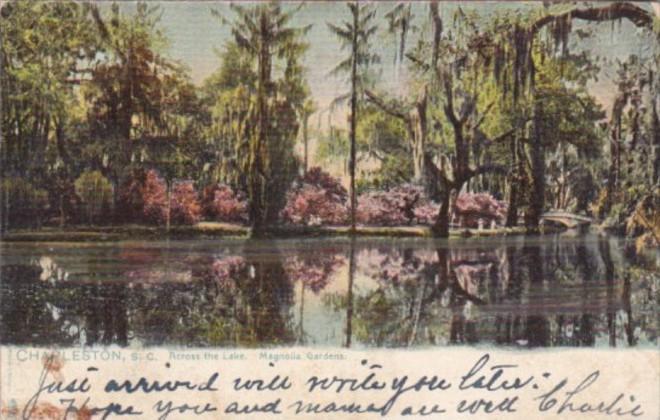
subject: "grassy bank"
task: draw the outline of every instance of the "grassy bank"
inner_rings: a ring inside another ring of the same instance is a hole
[[[136,225],[104,226],[72,226],[61,228],[45,228],[38,230],[20,230],[5,232],[0,239],[6,242],[58,242],[67,241],[74,242],[87,241],[98,242],[142,239],[146,240],[167,238],[178,239],[196,239],[230,237],[247,237],[249,233],[249,227],[235,224],[208,222],[204,222],[190,226],[172,226],[169,232],[163,227]],[[338,236],[347,236],[351,233],[350,226],[279,226],[272,228],[267,235],[276,238]],[[425,226],[399,226],[389,227],[367,226],[358,226],[355,233],[359,236],[406,237],[432,237],[430,229]],[[459,229],[450,231],[450,237],[514,235],[525,233],[525,228],[521,227],[476,230],[478,229]]]

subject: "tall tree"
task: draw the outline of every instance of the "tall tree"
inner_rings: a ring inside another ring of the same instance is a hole
[[[572,21],[577,20],[592,22],[602,22],[626,19],[639,28],[652,29],[654,22],[653,14],[638,5],[627,2],[617,2],[602,6],[572,6],[568,10],[562,6],[559,11],[547,7],[539,17],[534,16],[531,20],[517,21],[498,32],[492,32],[477,39],[482,48],[491,49],[491,68],[495,78],[511,92],[515,99],[526,98],[533,104],[531,114],[532,122],[529,149],[531,164],[532,183],[529,210],[526,216],[527,228],[536,229],[545,207],[545,151],[542,126],[538,101],[533,100],[536,96],[535,87],[537,63],[533,53],[538,50],[534,45],[539,34],[545,27],[556,48],[560,48],[564,54],[568,53],[569,36],[573,29]]]
[[[27,1],[9,3],[2,5],[0,24],[1,39],[0,69],[2,122],[0,140],[1,155],[0,159],[1,175],[7,181],[3,183],[2,194],[3,215],[2,226],[7,227],[10,215],[23,211],[17,203],[11,203],[11,189],[22,184],[18,179],[24,178],[29,191],[32,187],[30,183],[40,184],[50,191],[52,198],[58,194],[58,179],[72,188],[72,180],[75,172],[68,142],[72,127],[75,123],[71,110],[77,108],[78,100],[76,90],[86,77],[96,56],[97,48],[90,22],[87,6],[73,2],[48,2]]]
[[[347,4],[352,19],[346,21],[340,26],[327,22],[330,31],[338,37],[343,49],[350,49],[349,55],[336,66],[332,72],[334,74],[348,74],[351,88],[349,95],[350,99],[350,112],[349,123],[350,146],[349,169],[350,183],[351,229],[355,231],[357,202],[356,184],[355,180],[357,152],[356,136],[359,102],[369,81],[368,69],[371,64],[379,62],[379,56],[372,52],[371,39],[379,27],[373,23],[376,13],[375,7],[367,4],[361,5],[356,2],[351,2]],[[346,99],[345,96],[338,99]]]
[[[481,128],[493,105],[484,103],[477,86],[482,86],[484,82],[484,61],[481,48],[471,42],[478,31],[474,23],[474,17],[468,16],[459,8],[456,14],[454,33],[443,31],[443,22],[439,12],[438,2],[430,2],[431,31],[428,38],[420,40],[416,49],[406,54],[423,83],[412,105],[405,106],[370,91],[366,94],[372,102],[386,113],[403,121],[408,129],[408,137],[414,168],[414,179],[424,184],[430,197],[440,202],[440,208],[433,227],[434,236],[448,237],[449,221],[457,195],[468,181],[477,176],[491,171],[504,170],[503,166],[492,164],[481,164],[476,157],[476,149],[497,143],[511,135],[514,130],[510,129],[499,133],[493,138],[488,138]],[[427,143],[433,128],[435,136],[442,138],[438,147],[431,149]],[[433,127],[429,123],[432,117]],[[448,134],[451,139],[445,139]]]
[[[312,26],[294,27],[289,22],[302,5],[287,11],[277,1],[246,7],[236,4],[230,6],[236,16],[232,22],[227,22],[218,11],[213,11],[223,22],[231,24],[234,41],[239,52],[246,55],[256,68],[254,79],[254,91],[249,100],[255,105],[249,109],[247,119],[248,141],[246,162],[249,203],[249,215],[253,236],[262,236],[268,225],[275,222],[283,205],[284,192],[295,175],[292,143],[298,130],[297,112],[302,108],[307,94],[304,87],[304,74],[300,61],[307,47],[302,38]],[[279,59],[284,63],[284,72],[278,80],[274,80],[273,63]]]
[[[167,100],[174,91],[171,80],[179,80],[182,69],[163,55],[162,50],[166,40],[158,26],[160,18],[159,6],[151,6],[144,2],[138,2],[134,14],[122,13],[118,4],[113,3],[107,15],[103,16],[96,5],[90,6],[106,59],[96,65],[90,82],[84,85],[83,94],[88,104],[88,121],[90,135],[95,141],[86,146],[85,151],[94,169],[98,169],[114,183],[114,204],[116,208],[118,186],[123,178],[129,174],[133,166],[140,165],[144,142],[160,137],[164,142],[172,141],[168,128],[168,123],[164,117]]]

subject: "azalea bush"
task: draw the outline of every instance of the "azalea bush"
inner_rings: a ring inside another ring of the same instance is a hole
[[[423,189],[421,187],[410,184],[405,184],[391,189],[387,191],[372,191],[361,194],[358,199],[357,218],[358,222],[363,224],[382,225],[392,226],[395,225],[412,224],[418,221],[415,208],[427,202]]]
[[[310,225],[341,224],[347,220],[348,212],[348,194],[345,188],[340,184],[339,180],[324,172],[319,167],[313,167],[305,175],[296,179],[287,194],[285,206],[281,213],[281,218],[286,222],[297,224]]]
[[[177,224],[181,225],[185,224],[189,225],[198,223],[201,219],[202,213],[202,208],[196,191],[192,181],[179,181],[174,183],[170,199],[171,205],[170,211],[171,213],[170,219],[172,224]]]
[[[154,224],[162,224],[166,221],[167,187],[165,182],[154,169],[146,171],[136,171],[121,185],[119,193],[119,213],[122,220],[128,222]]]
[[[358,199],[357,219],[359,223],[371,225],[392,226],[408,224],[415,224],[432,225],[436,220],[441,205],[428,199],[421,187],[409,184],[405,184],[386,191],[374,191],[361,194]],[[487,193],[461,193],[456,201],[454,209],[456,222],[462,226],[476,228],[481,218],[486,227],[493,221],[498,224],[502,224],[506,217],[506,205]]]
[[[167,200],[167,185],[164,179],[154,170],[136,172],[121,185],[119,196],[119,208],[122,219],[127,222],[161,225],[166,224],[168,211]],[[202,210],[197,193],[191,181],[174,181],[170,196],[170,224],[195,224],[201,220]]]
[[[455,212],[461,226],[474,228],[478,227],[480,218],[486,228],[493,220],[498,224],[502,224],[506,217],[507,208],[504,203],[494,198],[491,194],[485,193],[463,193],[458,196],[455,205]]]
[[[245,195],[240,192],[236,192],[229,186],[225,184],[214,184],[204,189],[202,200],[204,213],[205,217],[210,220],[232,223],[245,223],[248,219],[248,206]]]
[[[439,212],[440,205],[434,201],[426,200],[414,208],[414,212],[416,220],[419,224],[428,225],[432,225],[435,221]]]

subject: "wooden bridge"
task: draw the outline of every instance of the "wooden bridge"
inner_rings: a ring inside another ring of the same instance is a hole
[[[558,210],[554,210],[544,213],[541,217],[541,223],[543,224],[549,222],[553,223],[560,224],[570,229],[581,227],[585,227],[589,226],[592,222],[591,218],[563,211]]]

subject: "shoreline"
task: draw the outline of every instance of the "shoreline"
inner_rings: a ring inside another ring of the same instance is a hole
[[[38,230],[20,230],[5,232],[0,237],[0,242],[111,242],[132,239],[154,240],[165,239],[194,239],[237,238],[248,239],[250,230],[247,226],[225,223],[203,222],[196,225],[186,226],[172,226],[168,232],[165,227],[140,225],[96,226],[73,226],[61,228],[45,228]],[[350,226],[296,226],[285,225],[272,227],[263,239],[307,237],[348,237],[352,234]],[[360,237],[382,237],[403,238],[408,237],[433,238],[430,227],[421,225],[411,226],[357,226],[354,235]],[[485,237],[518,235],[560,232],[564,229],[545,229],[541,232],[529,232],[525,227],[501,228],[493,229],[452,229],[448,238]]]

